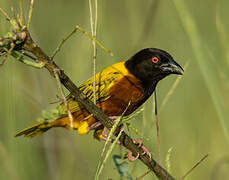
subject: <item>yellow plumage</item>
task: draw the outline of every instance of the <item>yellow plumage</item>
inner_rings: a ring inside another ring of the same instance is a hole
[[[110,98],[109,94],[109,90],[115,83],[128,74],[128,70],[125,67],[124,62],[119,62],[108,67],[96,74],[96,82],[95,91],[96,103],[100,103],[105,101]],[[44,122],[38,123],[34,125],[23,130],[16,134],[16,136],[20,136],[23,135],[27,137],[33,137],[41,134],[46,131],[52,127],[57,127],[61,126],[64,127],[64,126],[63,122],[61,125],[61,119],[64,123],[64,121],[68,121],[67,118],[68,120],[66,109],[64,103],[61,103],[57,108],[57,109],[61,109],[63,113],[63,115],[60,119],[55,119],[51,122]],[[93,101],[93,82],[94,78],[92,77],[91,77],[79,87],[79,88],[89,99]],[[90,123],[87,119],[91,115],[87,115],[83,120],[78,121],[74,118],[74,128],[77,129],[79,134],[84,134],[88,132],[88,127]],[[74,99],[70,94],[67,99],[68,99],[68,103],[69,109],[72,113],[77,112],[83,109]],[[67,125],[66,128],[71,129]]]
[[[109,98],[109,89],[119,80],[123,77],[128,74],[128,70],[125,67],[124,62],[118,62],[120,63],[113,64],[113,65],[106,68],[100,72],[96,74],[96,84],[95,88],[96,92],[95,95],[96,99],[96,103],[105,101],[106,100]],[[94,77],[91,77],[85,82],[81,85],[80,84],[79,88],[91,101],[93,101],[93,87]],[[72,113],[79,110],[80,109],[80,105],[69,96],[69,102],[68,100],[69,109]],[[60,104],[63,110],[66,111],[66,108],[63,102],[62,104]]]

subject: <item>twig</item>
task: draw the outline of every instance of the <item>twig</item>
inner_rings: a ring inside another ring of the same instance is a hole
[[[19,0],[19,3],[21,15],[21,19],[22,25],[25,25],[25,18],[23,8],[23,4],[22,0]]]
[[[201,163],[210,155],[208,154],[207,154],[197,162],[185,175],[181,177],[181,180],[182,180],[188,176],[196,167],[200,165],[200,163]]]
[[[103,46],[99,41],[86,31],[82,28],[80,26],[76,26],[76,30],[77,29],[86,35],[93,41],[101,48],[105,51],[110,55],[113,56],[113,52],[112,54],[111,50],[108,49]]]
[[[58,53],[65,42],[67,40],[78,30],[82,33],[86,35],[87,37],[88,35],[88,38],[94,41],[95,41],[96,44],[106,52],[112,56],[113,56],[113,53],[108,49],[103,46],[97,39],[93,38],[94,37],[85,30],[79,26],[77,25],[63,40],[61,40],[57,47],[54,51],[53,54],[50,59],[53,60],[56,54]]]
[[[25,52],[21,52],[21,54],[33,60],[34,61],[38,60],[34,57]]]
[[[97,0],[94,0],[94,14],[95,18],[94,16],[94,22],[93,19],[92,4],[92,0],[89,0],[89,5],[90,17],[91,31],[93,38],[97,39],[96,38],[97,22]],[[93,41],[92,43],[93,47],[93,101],[96,105],[96,55],[97,57],[96,44],[94,40]]]
[[[60,41],[57,47],[54,51],[51,57],[49,58],[52,60],[53,60],[57,53],[58,53],[65,42],[66,41],[77,31],[77,30],[76,26],[65,38]]]
[[[5,55],[1,63],[0,62],[0,66],[4,65],[4,63],[6,60],[8,56],[9,55],[10,55],[13,50],[15,46],[14,42],[13,44],[12,42],[11,45],[9,46],[11,46],[9,50]]]
[[[159,129],[159,121],[158,114],[157,101],[156,88],[154,93],[155,99],[155,113],[156,123],[156,127],[157,141],[158,156],[158,160],[159,164],[161,163],[160,160],[160,144]]]
[[[94,24],[94,35],[96,38],[97,31],[97,27],[98,17],[98,13],[97,8],[98,10],[98,5],[97,0],[94,0],[95,9],[95,13],[94,17],[95,15]]]
[[[89,6],[90,18],[91,32],[93,37],[94,33],[94,25],[93,17],[92,13],[93,15],[92,10],[92,0],[88,0]]]
[[[58,70],[55,69],[54,72],[58,85],[59,88],[64,102],[68,115],[70,123],[70,126],[72,130],[74,126],[73,125],[73,117],[71,111],[69,110],[69,106],[65,96],[64,93],[62,85],[60,81],[59,74],[58,75]]]
[[[148,170],[148,171],[144,173],[144,174],[137,178],[135,179],[137,180],[141,180],[143,178],[151,172],[151,170]]]
[[[98,19],[98,1],[97,0],[93,0],[95,1],[95,24],[94,22],[95,26],[94,30],[95,34],[94,35],[96,36],[97,29]]]
[[[48,103],[51,104],[63,103],[63,99],[61,99],[57,94],[56,97],[57,99],[50,102]],[[66,98],[66,100],[67,100],[67,99]]]
[[[0,12],[4,15],[9,22],[11,21],[11,20],[7,13],[1,8],[0,7]]]
[[[11,56],[12,56],[19,61],[29,66],[33,66],[32,67],[40,69],[44,67],[45,64],[43,62],[33,61],[27,59],[22,55],[24,55],[30,58],[30,59],[34,59],[33,57],[27,54],[26,55],[20,52],[18,52],[22,54],[20,56],[17,52],[13,51],[11,52]]]
[[[93,85],[93,90],[94,102],[96,105],[96,64],[97,50],[95,41],[93,41],[93,65],[94,63],[93,72],[93,77],[94,75],[93,80],[94,78]],[[98,21],[97,16],[97,0],[94,0],[94,6],[95,6],[94,10],[95,14],[94,12],[95,16],[94,21],[94,31],[93,36],[96,40],[97,28],[97,19]]]
[[[14,18],[11,18],[11,19],[10,23],[14,26],[16,26],[14,27],[18,30],[20,30],[21,24],[19,21],[21,19],[18,19],[18,14],[16,14],[13,7],[11,7],[11,11],[13,15]]]
[[[33,9],[34,4],[34,0],[31,0],[30,3],[30,7],[29,11],[27,24],[27,28],[29,28],[29,27],[31,20]]]

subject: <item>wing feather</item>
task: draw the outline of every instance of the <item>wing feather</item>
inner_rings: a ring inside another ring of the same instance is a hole
[[[127,71],[124,66],[124,62],[119,62],[121,63],[118,63],[108,67],[102,71],[96,74],[96,82],[95,91],[96,91],[95,95],[96,99],[96,103],[100,103],[105,101],[110,98],[109,92],[110,88],[127,73]],[[80,84],[79,88],[92,102],[94,97],[93,92],[93,87],[94,77],[91,77],[85,82],[81,85]],[[70,111],[73,112],[77,111],[82,108],[79,103],[75,101],[71,95],[69,95],[68,98],[68,103]],[[60,105],[65,113],[66,109],[63,103],[61,104]]]

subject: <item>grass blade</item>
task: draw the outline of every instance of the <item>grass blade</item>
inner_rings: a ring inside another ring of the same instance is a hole
[[[93,179],[98,180],[100,174],[103,168],[102,165],[106,164],[104,163],[105,159],[104,159],[102,163],[101,160],[102,162],[102,158],[105,152],[107,145],[110,141],[111,138],[116,128],[121,120],[122,117],[119,117],[116,121],[114,125],[110,131],[105,143],[100,157],[99,164],[98,164],[95,176],[95,178]],[[109,151],[109,150],[111,147],[107,150]],[[117,139],[116,137],[115,141]],[[112,145],[114,143],[113,141]]]
[[[96,177],[96,180],[98,180],[99,176],[101,173],[107,160],[115,146],[123,131],[123,129],[121,129],[118,135],[115,139],[114,141],[111,145],[107,151],[107,152],[101,165],[98,171],[98,173]]]
[[[175,6],[182,22],[185,30],[190,40],[190,42],[194,52],[195,58],[200,68],[205,81],[209,91],[211,97],[215,106],[215,108],[219,117],[220,121],[223,131],[229,145],[229,134],[228,136],[229,128],[228,113],[226,110],[224,101],[219,88],[220,87],[219,80],[219,74],[217,74],[213,64],[208,60],[209,56],[204,49],[205,46],[199,35],[196,23],[195,22],[188,10],[185,4],[185,1],[181,0],[173,0]]]

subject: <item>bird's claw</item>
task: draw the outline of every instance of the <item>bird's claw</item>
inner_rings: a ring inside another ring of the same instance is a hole
[[[88,127],[88,131],[94,130],[94,129],[98,128],[98,127],[103,125],[101,122],[97,121],[95,122]],[[110,116],[109,118],[113,120],[115,120],[119,118],[119,116]]]
[[[133,141],[135,142],[133,143],[138,144],[139,149],[141,147],[144,152],[140,155],[142,155],[147,154],[151,160],[152,157],[150,151],[144,146],[141,139],[139,138],[138,138]],[[131,151],[128,151],[128,159],[131,163],[132,162],[138,159],[139,157],[139,152],[136,157],[133,156]]]
[[[88,131],[90,131],[95,129],[102,125],[102,123],[97,121],[98,122],[96,122],[92,124],[88,127]]]
[[[136,161],[139,157],[139,152],[136,157],[133,156],[131,151],[129,149],[128,151],[128,159],[131,163],[132,162]]]

